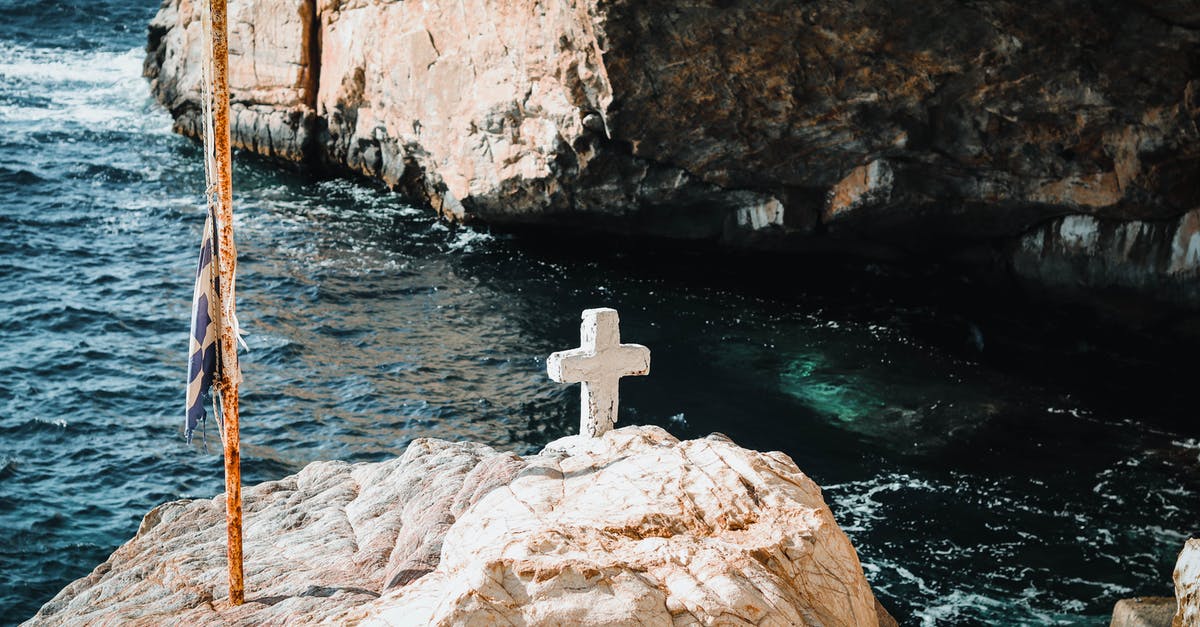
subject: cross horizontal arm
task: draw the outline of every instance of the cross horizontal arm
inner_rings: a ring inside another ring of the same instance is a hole
[[[575,349],[552,354],[547,361],[547,371],[552,380],[563,383],[575,383],[630,376],[642,376],[649,372],[650,350],[644,346],[633,344],[623,344],[618,347],[597,353],[584,349]]]

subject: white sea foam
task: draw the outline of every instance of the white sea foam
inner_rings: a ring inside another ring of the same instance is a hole
[[[170,117],[163,111],[154,112],[147,84],[140,74],[144,52],[135,48],[124,52],[67,50],[13,45],[0,51],[0,93],[5,93],[7,103],[0,106],[0,123],[11,124],[11,132],[32,133],[54,130],[67,130],[76,125],[92,130],[138,133],[170,133]]]
[[[908,475],[881,475],[872,479],[825,486],[824,491],[829,494],[836,495],[835,500],[843,530],[849,533],[868,530],[872,522],[883,519],[885,507],[878,497],[884,494],[903,492],[933,492],[945,490],[947,486],[937,486],[925,480]]]
[[[469,227],[459,227],[453,240],[448,243],[448,248],[451,250],[465,252],[473,252],[475,244],[479,243],[492,241],[494,237],[487,233],[475,230]]]

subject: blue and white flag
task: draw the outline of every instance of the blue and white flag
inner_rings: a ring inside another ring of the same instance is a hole
[[[211,213],[206,220],[201,246],[194,290],[190,332],[186,408],[185,437],[190,444],[193,431],[206,419],[205,399],[210,393],[217,365],[218,337],[215,320],[219,310],[219,305],[214,264],[214,236],[213,221]]]

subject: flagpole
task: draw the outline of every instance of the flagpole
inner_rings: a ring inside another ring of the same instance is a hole
[[[215,231],[220,310],[218,314],[219,348],[219,366],[214,384],[219,394],[222,417],[226,489],[227,553],[230,603],[235,606],[244,603],[239,415],[239,396],[240,370],[238,365],[235,290],[236,250],[233,236],[232,183],[229,114],[227,19],[227,0],[211,0],[213,79],[213,118],[216,195],[216,218]]]

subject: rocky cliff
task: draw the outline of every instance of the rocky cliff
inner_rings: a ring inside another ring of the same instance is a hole
[[[625,427],[594,440],[567,438],[551,444],[541,454],[524,458],[476,444],[424,439],[413,442],[400,459],[379,463],[315,462],[294,476],[245,489],[246,604],[231,608],[225,594],[224,497],[163,504],[147,514],[136,535],[89,575],[67,586],[26,624],[309,624],[445,625],[456,624],[613,625],[725,624],[867,626],[896,624],[874,599],[852,545],[837,525],[818,488],[786,455],[744,450],[722,436],[681,442],[656,427]]]
[[[413,195],[452,219],[590,226],[783,250],[846,251],[885,257],[952,255],[999,264],[1041,285],[1057,288],[1124,289],[1200,306],[1200,7],[1186,2],[1048,0],[1041,2],[935,0],[917,3],[882,0],[716,0],[682,3],[659,0],[484,0],[408,2],[371,0],[231,0],[231,54],[235,144],[263,155],[365,173]],[[146,70],[157,98],[172,112],[180,131],[194,136],[197,130],[200,29],[193,0],[167,0],[151,25]]]

